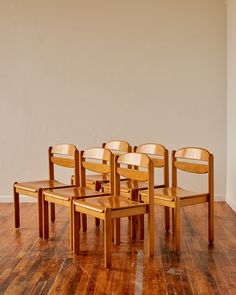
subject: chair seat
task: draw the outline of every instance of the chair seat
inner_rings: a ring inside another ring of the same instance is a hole
[[[39,181],[25,182],[17,183],[14,185],[16,189],[17,188],[33,192],[37,192],[39,189],[43,189],[58,188],[67,186],[69,185],[60,182],[56,180],[41,180],[43,181]]]
[[[123,180],[121,180],[120,185],[120,190],[121,192],[125,192],[129,193],[132,190],[147,189],[147,182],[141,181]],[[110,187],[110,183],[106,183],[102,185],[104,189],[109,189]]]
[[[205,196],[208,194],[206,193],[200,193],[189,191],[179,187],[171,187],[167,188],[158,188],[154,189],[154,199],[160,199],[165,200],[172,201],[177,197],[181,199],[186,198],[188,198],[200,196]],[[140,193],[142,196],[147,197],[148,193],[147,189],[140,192]]]
[[[69,201],[72,198],[91,197],[96,196],[101,196],[108,195],[102,192],[95,191],[87,187],[68,187],[66,188],[56,189],[52,189],[44,191],[44,195],[47,196],[55,198]]]
[[[121,196],[104,196],[104,197],[84,198],[86,199],[76,200],[75,199],[74,204],[89,209],[101,212],[104,212],[108,207],[112,210],[116,210],[129,208],[143,206],[147,206],[147,204],[134,201],[130,200],[125,197]]]

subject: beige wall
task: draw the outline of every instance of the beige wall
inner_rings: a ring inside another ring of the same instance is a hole
[[[0,0],[0,97],[1,101],[0,118],[1,146],[0,195],[11,195],[11,185],[14,180],[25,180],[47,177],[47,147],[53,143],[68,142],[74,143],[81,147],[99,145],[103,141],[114,138],[129,140],[133,145],[149,141],[163,143],[170,149],[186,146],[204,146],[215,154],[216,162],[216,195],[225,195],[226,147],[226,6],[224,0],[125,0],[121,1],[109,0],[73,0],[48,0],[34,1],[28,0],[16,1]],[[198,181],[196,188],[201,186],[201,180]],[[191,179],[186,184],[191,185]]]
[[[227,195],[226,199],[229,204],[236,210],[236,0],[229,0],[228,3],[228,120],[227,155]]]

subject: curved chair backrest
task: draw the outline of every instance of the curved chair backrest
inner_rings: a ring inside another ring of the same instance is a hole
[[[103,143],[103,147],[112,151],[129,152],[133,151],[132,150],[132,147],[130,145],[127,141],[115,140],[113,140],[106,143]]]
[[[139,153],[144,153],[148,155],[152,160],[155,168],[164,168],[164,184],[167,188],[169,185],[169,155],[168,151],[164,146],[160,144],[151,143],[147,143],[145,144],[141,144],[134,148],[134,152],[135,151]],[[153,157],[153,156],[157,156],[158,157]]]
[[[58,145],[50,146],[48,150],[49,160],[49,179],[53,180],[54,178],[54,165],[56,165],[68,168],[74,168],[75,178],[75,184],[79,186],[79,152],[76,146],[71,144],[56,144]]]
[[[115,156],[115,192],[118,196],[120,193],[120,176],[122,176],[126,178],[131,180],[146,181],[148,182],[148,189],[150,194],[153,195],[154,189],[154,166],[153,162],[148,155],[140,153],[127,153],[119,156]],[[131,168],[125,168],[121,167],[121,165],[125,165],[125,167],[133,167]],[[144,170],[136,170],[135,167],[141,168]]]
[[[186,147],[172,152],[172,185],[177,187],[177,170],[181,170],[185,172],[200,174],[208,174],[208,181],[209,191],[213,191],[214,158],[212,154],[207,150],[203,148],[195,147]]]
[[[112,152],[108,149],[97,147],[95,148],[90,148],[84,151],[80,151],[80,180],[81,186],[85,186],[86,184],[86,170],[104,174],[109,174],[110,182],[113,189],[114,189],[114,165],[113,156]]]

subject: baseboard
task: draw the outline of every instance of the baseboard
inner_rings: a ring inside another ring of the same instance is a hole
[[[13,203],[13,196],[9,195],[1,195],[0,198],[0,203]],[[20,196],[20,202],[27,203],[34,203],[38,200],[34,199],[36,198],[24,196]]]
[[[220,195],[218,194],[214,196],[214,200],[217,201],[225,201],[225,196],[224,195]]]
[[[13,203],[13,196],[9,195],[0,195],[0,203]],[[36,201],[36,199],[31,197],[24,196],[20,196],[20,202],[25,203],[35,203]],[[221,195],[215,195],[215,201],[225,201],[225,196]],[[230,205],[230,204],[227,200],[227,203],[235,210],[236,207],[235,204]]]
[[[236,202],[230,199],[227,199],[226,197],[226,201],[229,206],[236,212]]]

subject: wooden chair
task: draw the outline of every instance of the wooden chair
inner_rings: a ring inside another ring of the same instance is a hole
[[[137,153],[141,153],[146,154],[152,159],[155,168],[160,168],[164,170],[163,177],[163,183],[157,184],[156,183],[155,188],[162,187],[169,187],[169,165],[168,150],[161,144],[148,143],[146,144],[142,144],[133,148]],[[121,182],[120,187],[121,195],[125,196],[130,199],[138,201],[138,194],[139,190],[147,189],[147,183],[143,181],[137,180],[125,180]],[[168,231],[170,227],[169,216],[169,208],[165,206],[164,210],[165,218],[165,223],[166,231]],[[136,234],[136,217],[131,218],[131,237],[135,238]],[[143,215],[138,220],[140,223],[140,239],[144,239],[144,230]],[[110,187],[110,183],[104,183],[102,186],[104,192],[109,193]]]
[[[74,199],[88,197],[102,196],[107,195],[106,193],[97,191],[90,188],[86,186],[86,180],[85,182],[86,174],[86,170],[89,170],[98,173],[108,174],[111,180],[114,181],[113,166],[110,166],[111,159],[111,152],[103,148],[92,148],[85,151],[86,152],[81,151],[80,153],[79,162],[80,186],[71,187],[59,189],[55,189],[45,190],[43,193],[43,214],[44,234],[44,238],[47,239],[49,238],[49,225],[48,218],[49,220],[48,207],[48,203],[62,205],[71,208],[71,203],[72,205]],[[71,221],[70,232],[70,247],[73,251],[73,245],[72,240],[73,236],[72,231],[72,223]],[[82,219],[83,223],[83,229],[85,232],[87,228],[86,219]],[[91,159],[94,160],[106,161],[106,163],[91,162]],[[90,161],[85,162],[84,159],[85,155]]]
[[[95,174],[87,175],[86,180],[86,186],[92,189],[97,191],[101,191],[102,187],[102,184],[107,183],[109,183],[109,175],[105,173],[98,173],[100,174]],[[113,140],[106,143],[103,143],[101,147],[111,150],[113,154],[118,154],[130,152],[132,151],[132,147],[130,145],[127,141],[119,140]],[[86,229],[86,217],[87,216],[83,215],[83,225]],[[98,227],[100,224],[100,220],[96,218],[95,222]],[[72,184],[74,184],[74,174],[71,179]],[[105,190],[107,191],[105,192],[109,194],[109,190]]]
[[[147,155],[138,153],[127,153],[116,157],[115,158],[115,194],[105,197],[101,197],[78,199],[74,201],[73,214],[74,251],[78,254],[80,246],[79,222],[81,213],[93,216],[100,219],[104,220],[104,253],[105,267],[111,268],[111,256],[112,234],[112,228],[113,220],[118,220],[123,217],[133,216],[143,214],[148,214],[148,253],[149,257],[153,255],[154,251],[154,201],[153,197],[154,185],[153,187],[154,171],[153,162]],[[129,199],[120,195],[120,176],[135,180],[148,181],[148,191],[149,203],[140,203]],[[128,165],[142,167],[146,171],[142,171],[121,167],[124,165]],[[111,194],[113,191],[113,183],[111,180]],[[114,231],[119,230],[118,226]]]
[[[172,208],[172,222],[174,230],[175,249],[180,250],[180,210],[182,207],[208,202],[208,231],[209,243],[213,243],[214,239],[214,180],[213,155],[205,149],[192,147],[186,147],[172,152],[172,187],[166,188],[158,188],[154,190],[154,203],[171,208]],[[180,187],[177,184],[177,170],[181,170],[187,172],[199,174],[208,174],[208,191],[201,193],[193,192]],[[148,201],[148,191],[140,191],[140,196],[143,201]]]
[[[71,186],[72,185],[62,183],[54,179],[54,165],[57,165],[70,168],[74,168],[75,173],[77,173],[77,178],[76,176],[75,180],[77,184],[79,180],[79,175],[77,172],[78,168],[78,151],[75,145],[67,144],[59,144],[48,148],[48,152],[49,162],[49,179],[40,181],[23,182],[19,183],[15,182],[13,186],[14,196],[14,207],[15,227],[18,228],[20,227],[20,217],[19,198],[19,194],[37,198],[38,204],[38,232],[40,237],[44,236],[43,235],[42,216],[42,190],[50,188],[59,188]],[[54,222],[55,220],[55,208],[54,204],[51,204],[51,221]]]
[[[117,154],[130,152],[132,151],[132,147],[130,145],[127,141],[115,140],[113,140],[102,144],[102,147],[110,150],[114,153],[112,154]],[[86,180],[86,186],[94,190],[100,191],[103,183],[108,183],[109,181],[109,177],[107,174],[103,174],[99,173],[101,174],[95,174],[87,175]],[[74,184],[75,176],[74,178],[74,174],[71,179],[72,184]]]

